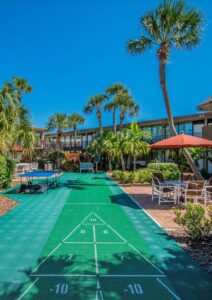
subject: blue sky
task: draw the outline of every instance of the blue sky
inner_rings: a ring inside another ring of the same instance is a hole
[[[15,75],[26,78],[33,85],[33,92],[29,95],[24,95],[24,104],[30,109],[33,122],[35,126],[45,126],[49,116],[56,112],[71,114],[73,112],[81,113],[83,107],[90,96],[103,92],[108,85],[115,82],[122,82],[127,86],[141,107],[138,119],[144,120],[166,116],[158,78],[158,63],[154,52],[139,56],[129,55],[126,50],[126,44],[129,39],[138,37],[141,32],[139,25],[139,18],[148,10],[155,8],[160,1],[155,0],[46,0],[9,0],[1,2],[0,17],[1,39],[0,72],[0,81],[1,85]],[[191,52],[181,51],[172,51],[167,69],[170,96],[174,115],[190,114],[195,113],[197,104],[211,95],[212,61],[211,57],[212,49],[212,0],[187,0],[188,4],[200,8],[205,15],[206,25],[201,44],[198,48]],[[88,115],[84,127],[93,127],[97,125],[95,116]],[[112,116],[105,112],[103,121],[105,125],[112,124]]]

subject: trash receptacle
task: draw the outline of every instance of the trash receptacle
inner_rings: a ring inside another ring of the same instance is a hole
[[[46,171],[52,171],[53,169],[53,165],[52,161],[46,161],[44,165],[45,172]]]

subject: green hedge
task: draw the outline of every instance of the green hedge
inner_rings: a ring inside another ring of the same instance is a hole
[[[149,169],[153,172],[151,173],[162,173],[166,181],[167,180],[174,180],[179,179],[180,172],[177,164],[173,163],[149,163],[147,167]]]
[[[180,173],[177,165],[173,163],[151,163],[149,164],[148,164],[147,168],[140,169],[139,171],[135,172],[124,171],[117,170],[113,171],[113,177],[122,184],[131,183],[151,183],[152,179],[152,174],[155,173],[162,173],[166,181],[167,180],[175,180],[179,178],[179,173]]]
[[[15,161],[7,159],[3,156],[0,156],[0,188],[6,188],[10,187],[12,180],[13,175],[15,166]]]

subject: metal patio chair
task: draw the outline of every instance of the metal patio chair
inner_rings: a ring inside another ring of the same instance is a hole
[[[154,177],[153,175],[152,180],[152,199],[153,201],[155,197],[157,197],[159,202],[159,206],[162,202],[166,202],[171,203],[172,201],[175,205],[176,204],[177,196],[176,187],[168,185],[165,184],[165,182],[161,182],[158,177]]]
[[[196,203],[200,201],[200,200],[204,202],[205,206],[206,204],[206,192],[204,186],[205,186],[205,182],[202,180],[198,180],[194,181],[188,181],[186,185],[181,187],[181,199],[184,199],[184,204],[186,205],[188,201],[193,201],[191,202]]]

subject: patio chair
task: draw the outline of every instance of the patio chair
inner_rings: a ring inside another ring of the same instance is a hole
[[[153,173],[153,177],[158,178],[158,181],[159,179],[160,183],[163,183],[164,185],[165,181],[164,177],[162,173]]]
[[[38,167],[38,162],[32,162],[31,161],[30,166],[31,171],[37,171]]]
[[[197,201],[199,200],[203,200],[203,201],[206,206],[206,194],[204,186],[205,186],[205,182],[201,180],[197,180],[195,181],[188,181],[186,185],[181,187],[181,200],[183,197],[184,201],[185,206],[186,205],[188,201],[192,201],[195,203],[199,202]]]
[[[162,202],[174,202],[174,204],[176,204],[177,196],[176,187],[172,187],[169,185],[165,185],[165,182],[161,182],[158,178],[153,176],[152,181],[152,199],[153,201],[155,197],[157,197],[159,202],[159,206]]]
[[[180,181],[187,181],[194,180],[194,174],[192,173],[180,173]]]

